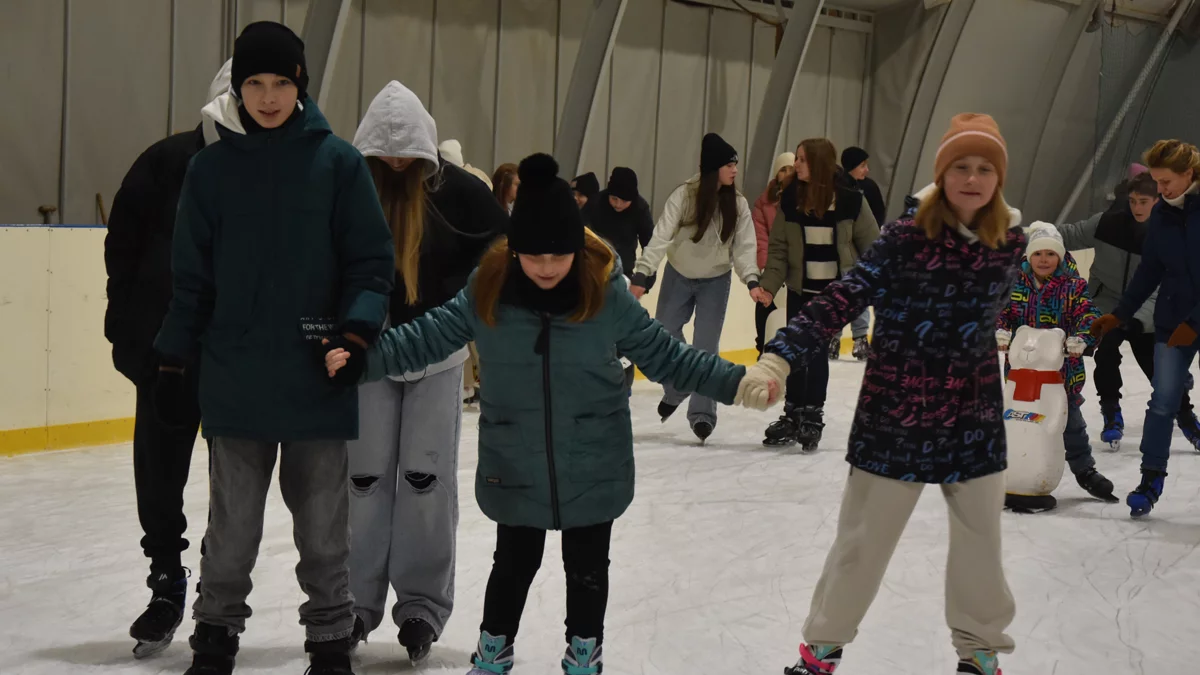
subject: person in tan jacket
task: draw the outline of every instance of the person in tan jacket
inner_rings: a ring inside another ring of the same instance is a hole
[[[789,320],[797,314],[805,302],[849,270],[879,235],[879,228],[870,209],[866,207],[862,193],[852,189],[839,180],[836,149],[828,139],[814,138],[802,141],[796,149],[795,178],[783,191],[769,240],[766,265],[760,281],[763,291],[774,297],[786,282],[787,288],[787,312]],[[763,444],[770,446],[789,446],[800,443],[805,451],[814,451],[823,431],[823,412],[829,376],[828,359],[817,359],[806,366],[795,368],[788,378],[785,413],[767,428]]]

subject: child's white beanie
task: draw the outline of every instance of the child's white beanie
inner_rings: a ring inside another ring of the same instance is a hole
[[[1063,239],[1055,225],[1042,221],[1035,221],[1030,227],[1027,235],[1028,245],[1026,251],[1026,258],[1041,250],[1049,250],[1057,253],[1060,259],[1064,259],[1066,252]]]

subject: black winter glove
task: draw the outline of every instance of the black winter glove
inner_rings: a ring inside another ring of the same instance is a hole
[[[337,371],[332,380],[335,385],[347,387],[358,386],[366,367],[366,350],[356,342],[343,336],[336,336],[328,339],[327,344],[322,344],[321,355],[321,367],[325,369],[325,355],[336,349],[343,349],[349,353],[349,358],[343,367]]]
[[[174,429],[183,428],[196,418],[198,405],[195,394],[182,367],[165,363],[159,367],[154,386],[154,404],[158,419],[164,426]]]
[[[1128,321],[1125,325],[1125,331],[1128,336],[1138,336],[1144,332],[1144,325],[1140,320],[1133,318]]]

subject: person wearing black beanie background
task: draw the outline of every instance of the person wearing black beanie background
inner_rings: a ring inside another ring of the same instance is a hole
[[[494,244],[465,288],[454,300],[407,323],[388,330],[366,356],[366,381],[415,370],[444,359],[474,338],[484,373],[475,495],[483,513],[498,524],[494,562],[485,593],[481,633],[470,675],[504,674],[513,668],[514,644],[529,589],[542,562],[547,530],[561,530],[566,584],[566,651],[561,665],[566,674],[595,675],[601,673],[604,621],[608,598],[609,546],[614,522],[632,502],[634,486],[633,438],[628,399],[622,383],[618,351],[627,354],[652,381],[667,381],[683,392],[697,390],[726,404],[737,402],[746,369],[681,343],[652,319],[628,290],[617,254],[601,239],[586,229],[568,183],[557,176],[557,164],[547,154],[527,157],[518,168],[521,181],[506,237]],[[335,348],[325,356],[330,377],[363,357]],[[770,398],[748,397],[741,404],[765,409]]]
[[[588,200],[583,208],[584,219],[589,228],[613,247],[619,256],[626,276],[631,279],[639,245],[644,249],[648,245],[653,234],[654,224],[650,206],[639,193],[637,175],[632,169],[625,167],[615,167],[611,173],[607,188]],[[634,366],[628,363],[625,372],[627,386],[631,386],[634,378]],[[653,287],[654,280],[651,276],[646,283],[647,290]],[[577,178],[575,187],[578,202],[579,187]]]
[[[570,181],[570,186],[573,191],[574,197],[577,204],[580,209],[585,208],[588,204],[593,202],[600,191],[599,182],[594,172],[589,172],[576,177]]]
[[[646,292],[649,277],[655,275],[664,257],[667,262],[655,317],[675,339],[683,340],[682,329],[695,312],[693,345],[712,354],[718,354],[731,283],[730,270],[734,270],[747,286],[754,302],[771,303],[759,286],[760,271],[757,263],[757,241],[749,203],[735,187],[738,159],[737,151],[714,132],[703,137],[699,173],[672,192],[665,204],[650,241],[635,266],[631,290],[638,299]],[[717,421],[716,402],[701,395],[692,397],[688,412],[688,420],[695,435],[703,441],[712,434]],[[668,385],[657,409],[664,423],[689,395]]]
[[[842,177],[849,188],[861,193],[876,221],[881,226],[886,223],[886,206],[880,189],[876,182],[869,177],[868,153],[862,148],[852,146],[843,150],[841,154]],[[868,338],[870,323],[869,308],[851,322],[851,331],[853,340],[852,355],[856,360],[865,361],[869,354],[869,345]],[[841,334],[834,336],[830,346],[830,360],[839,360],[841,345]]]
[[[154,345],[161,361],[154,395],[159,416],[169,425],[185,421],[187,376],[199,373],[203,434],[211,441],[210,514],[200,566],[202,584],[194,607],[193,662],[186,675],[231,674],[250,608],[246,603],[262,534],[266,497],[278,459],[280,491],[293,519],[294,539],[300,555],[295,575],[308,600],[299,608],[312,675],[349,675],[354,602],[348,587],[349,497],[347,441],[358,437],[357,373],[351,369],[331,381],[321,369],[322,339],[361,355],[382,329],[395,274],[392,237],[365,161],[354,147],[335,136],[312,98],[304,96],[307,81],[302,42],[281,24],[261,22],[248,25],[234,45],[231,90],[202,109],[221,139],[193,157],[179,200],[172,255],[173,298]]]

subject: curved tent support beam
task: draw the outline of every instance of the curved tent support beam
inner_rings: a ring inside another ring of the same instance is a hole
[[[915,186],[916,174],[928,132],[933,112],[941,92],[949,65],[976,0],[956,0],[948,4],[936,37],[928,55],[908,117],[888,191],[887,213],[901,213],[904,208],[904,200]]]
[[[609,62],[626,5],[627,0],[594,0],[594,7],[583,34],[567,91],[555,144],[555,155],[560,168],[568,180],[578,174],[581,157],[595,97],[605,67]]]
[[[1054,45],[1054,50],[1047,61],[1040,80],[1037,92],[1032,101],[1028,118],[1035,131],[1028,145],[1022,144],[1010,149],[1011,165],[1008,176],[1024,176],[1020,191],[1011,195],[1014,204],[1022,204],[1026,201],[1038,152],[1041,146],[1053,108],[1071,59],[1085,30],[1101,0],[1084,0],[1073,10],[1060,30]]]
[[[752,200],[765,189],[771,178],[770,171],[794,85],[824,4],[824,0],[795,0],[776,54],[745,167],[744,191]]]
[[[305,44],[305,58],[309,73],[308,95],[317,102],[318,107],[324,107],[331,84],[351,5],[351,0],[310,0],[301,36]]]

